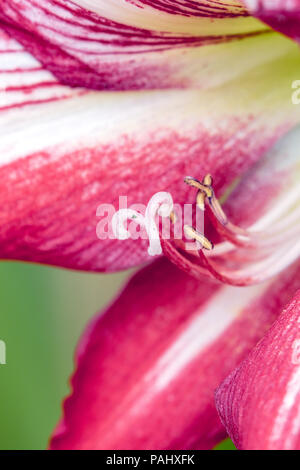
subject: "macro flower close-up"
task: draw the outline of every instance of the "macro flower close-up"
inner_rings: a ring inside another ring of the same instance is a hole
[[[77,345],[73,367],[63,379],[71,378],[66,398],[61,397],[60,417],[49,418],[49,450],[162,450],[185,451],[212,450],[228,437],[238,450],[300,450],[300,0],[0,0],[0,255],[3,267],[0,273],[0,285],[7,282],[5,267],[14,274],[21,264],[37,270],[36,282],[32,282],[34,323],[44,295],[50,311],[52,299],[64,290],[65,308],[73,295],[63,287],[38,289],[46,268],[56,280],[74,271],[85,283],[94,282],[101,300],[101,311],[90,319]],[[0,374],[10,370],[12,385],[21,373],[14,361],[9,362],[9,352],[15,345],[1,334],[21,327],[18,318],[5,330],[9,314],[2,298],[0,330]],[[18,405],[9,448],[21,448],[12,441],[29,427],[37,427],[38,416]],[[74,320],[60,321],[56,315],[52,340],[68,334]],[[36,325],[35,357],[43,354],[47,343]],[[77,296],[83,316],[91,307],[79,284]],[[32,393],[26,387],[12,394],[16,402]],[[47,364],[43,368],[50,384],[55,373]],[[112,292],[109,299],[106,294],[106,277],[112,280]],[[127,280],[119,292],[118,280],[121,271]],[[23,296],[18,285],[11,297]],[[38,359],[33,359],[30,371],[38,367]],[[36,443],[28,441],[24,446],[35,449]],[[34,379],[24,374],[24,385]],[[5,419],[0,405],[0,422]]]

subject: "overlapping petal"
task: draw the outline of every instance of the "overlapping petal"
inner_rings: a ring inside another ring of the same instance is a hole
[[[10,124],[13,128],[13,110],[26,107],[50,103],[82,95],[83,91],[78,89],[76,90],[62,85],[51,73],[44,69],[38,61],[34,57],[27,53],[21,45],[2,30],[0,30],[0,57],[1,61],[0,70],[0,114],[1,124],[7,131]],[[5,156],[2,151],[1,158],[1,163],[5,163]]]
[[[62,0],[2,0],[0,16],[5,28],[65,84],[104,90],[117,90],[183,88],[195,86],[208,87],[212,80],[210,69],[213,63],[217,62],[214,49],[201,46],[212,44],[219,44],[216,54],[224,64],[227,60],[227,42],[258,34],[267,29],[264,25],[250,17],[240,2],[222,1],[129,2],[125,0],[78,1]],[[251,56],[243,61],[247,68],[251,67]],[[263,53],[256,47],[256,53],[262,57]],[[215,72],[214,81],[218,78]]]
[[[244,0],[242,1],[252,14],[266,23],[274,29],[279,31],[290,37],[294,40],[300,43],[300,0]]]
[[[211,448],[226,435],[218,417],[214,404],[214,391],[220,382],[242,359],[272,323],[281,309],[299,287],[299,265],[295,265],[278,279],[262,285],[244,288],[220,287],[204,279],[200,282],[191,278],[171,265],[165,258],[156,261],[135,275],[113,305],[91,323],[81,341],[76,357],[76,372],[72,380],[73,393],[65,402],[63,419],[56,431],[51,444],[52,449],[182,449]]]
[[[290,128],[300,119],[300,107],[291,104],[291,81],[297,73],[300,58],[297,47],[277,34],[265,38],[264,46],[268,62],[263,64],[254,38],[242,40],[237,48],[232,42],[228,47],[235,50],[231,68],[228,64],[220,87],[222,65],[216,56],[216,80],[211,89],[117,93],[90,92],[62,86],[33,59],[18,43],[1,34],[0,113],[0,166],[1,195],[0,254],[2,258],[27,260],[86,270],[113,270],[135,265],[147,259],[147,241],[134,241],[98,240],[96,230],[99,219],[95,216],[98,205],[110,203],[119,208],[118,196],[128,196],[128,205],[139,203],[145,204],[156,191],[170,191],[176,203],[192,202],[194,196],[182,182],[186,174],[201,176],[208,172],[213,174],[218,194],[237,177],[250,167]],[[250,69],[244,66],[248,60],[251,65]]]
[[[222,421],[230,435],[239,449],[288,450],[300,449],[300,292],[298,292],[269,331],[249,355],[245,361],[226,379],[218,390],[216,396],[216,401]]]

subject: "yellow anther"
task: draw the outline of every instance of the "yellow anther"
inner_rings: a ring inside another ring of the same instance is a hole
[[[205,204],[206,194],[201,191],[198,191],[197,196],[196,203],[197,201],[197,205],[203,212],[205,209]]]
[[[184,180],[185,183],[200,190],[204,189],[203,188],[203,185],[200,181],[195,178],[188,176],[186,176]]]
[[[185,225],[184,228],[185,235],[199,242],[203,248],[207,249],[208,250],[212,250],[213,248],[213,244],[202,234],[197,231],[193,228],[187,225]]]
[[[212,176],[209,174],[207,174],[204,178],[203,183],[207,186],[212,186],[213,182]]]

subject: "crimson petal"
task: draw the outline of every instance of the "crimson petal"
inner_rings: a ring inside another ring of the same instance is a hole
[[[175,88],[210,85],[209,65],[214,57],[214,49],[202,49],[203,45],[220,44],[258,34],[267,29],[249,15],[241,3],[229,1],[213,2],[202,1],[190,2],[175,1],[169,2],[129,2],[125,0],[76,0],[2,0],[0,16],[6,29],[65,84],[103,90],[123,90]],[[226,52],[226,45],[219,50]]]
[[[271,283],[244,288],[220,287],[204,279],[201,283],[188,276],[164,259],[159,259],[135,275],[113,305],[92,322],[81,341],[76,357],[76,372],[72,380],[73,393],[65,402],[63,419],[56,431],[51,444],[52,449],[182,449],[211,448],[226,435],[214,405],[214,391],[220,382],[245,356],[275,319],[278,312],[300,286],[299,265],[293,267]]]

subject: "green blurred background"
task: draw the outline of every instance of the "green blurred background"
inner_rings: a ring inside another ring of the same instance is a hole
[[[10,450],[19,449],[46,449],[49,436],[60,416],[62,399],[68,392],[68,379],[73,369],[73,353],[78,340],[89,319],[112,299],[127,277],[128,273],[102,275],[81,273],[53,268],[22,263],[0,262],[0,307],[1,311],[0,332],[0,339],[5,341],[7,349],[7,365],[0,365],[0,449]],[[229,441],[225,441],[217,449],[234,449],[233,444]]]

